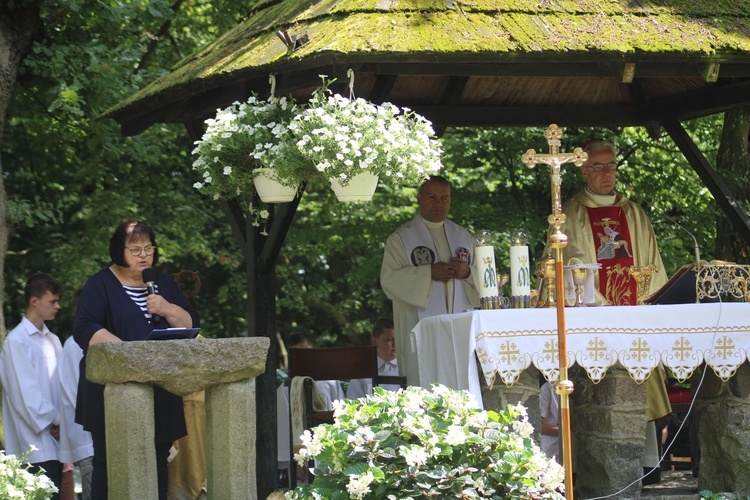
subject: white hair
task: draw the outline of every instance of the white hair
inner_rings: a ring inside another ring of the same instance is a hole
[[[593,139],[584,144],[583,149],[586,152],[597,150],[607,150],[611,152],[616,156],[617,154],[617,149],[615,145],[610,141],[602,139]]]

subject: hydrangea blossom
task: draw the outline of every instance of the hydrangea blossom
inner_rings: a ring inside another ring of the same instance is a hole
[[[564,499],[563,468],[544,454],[532,439],[525,407],[512,405],[502,412],[480,411],[470,393],[435,385],[432,392],[415,386],[396,393],[375,388],[374,393],[364,398],[335,403],[335,424],[317,426],[303,436],[303,446],[295,457],[300,465],[311,459],[316,459],[315,478],[312,484],[299,487],[285,495],[288,499],[391,498],[465,498]]]
[[[357,499],[361,499],[371,492],[370,485],[374,480],[373,472],[369,471],[367,473],[360,475],[352,474],[346,487],[347,491],[350,495],[350,498]]]
[[[28,454],[37,448],[32,445],[32,449],[22,458],[12,454],[7,456],[4,451],[0,451],[0,500],[12,499],[33,500],[41,500],[50,498],[58,489],[51,480],[41,472],[33,473],[29,471],[29,465],[24,461],[28,458]]]

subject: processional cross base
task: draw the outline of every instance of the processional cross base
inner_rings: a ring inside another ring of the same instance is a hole
[[[560,229],[566,218],[561,209],[560,188],[561,184],[560,167],[566,163],[573,163],[580,168],[589,156],[578,147],[571,153],[561,153],[560,148],[563,132],[556,124],[552,124],[545,130],[544,135],[548,142],[550,150],[550,154],[538,154],[531,148],[522,157],[523,164],[532,169],[538,164],[550,165],[550,178],[552,198],[552,212],[548,219],[550,226],[550,246],[554,249],[555,259],[554,271],[555,281],[555,302],[557,310],[558,340],[558,355],[560,370],[559,379],[556,384],[556,392],[560,397],[561,422],[560,426],[565,477],[566,500],[574,499],[573,492],[571,434],[569,396],[575,388],[568,378],[566,327],[565,327],[563,263],[563,249],[567,244],[567,237]]]

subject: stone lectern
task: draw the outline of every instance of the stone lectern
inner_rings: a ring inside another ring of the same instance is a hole
[[[255,450],[256,428],[255,377],[264,372],[270,339],[262,337],[221,339],[200,339],[103,343],[89,347],[87,359],[87,376],[90,381],[105,385],[105,411],[108,464],[109,497],[119,499],[146,500],[158,498],[155,450],[154,445],[153,384],[183,397],[202,390],[206,390],[206,404],[208,496],[217,499],[242,498],[255,499],[257,495]]]

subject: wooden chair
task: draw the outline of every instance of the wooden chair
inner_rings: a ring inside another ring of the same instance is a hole
[[[382,377],[378,375],[377,351],[375,346],[355,346],[353,347],[306,348],[294,348],[289,350],[289,373],[288,384],[295,377],[309,377],[314,380],[336,380],[371,379],[373,387],[386,383],[406,387],[406,377]],[[305,429],[310,429],[322,423],[333,423],[333,411],[313,411],[313,382],[306,379],[304,387],[304,413]],[[290,488],[296,487],[296,463],[292,460],[289,470],[289,478]],[[290,406],[290,457],[294,457],[294,440],[292,434],[292,419]]]
[[[695,422],[692,414],[688,414],[690,403],[671,403],[673,412],[670,418],[669,427],[668,445],[672,445],[666,451],[668,458],[662,459],[662,464],[672,470],[691,470],[694,477],[698,476],[698,460],[697,437],[695,430]],[[676,437],[672,432],[677,430],[684,421],[684,424]],[[682,454],[678,454],[681,448]]]

